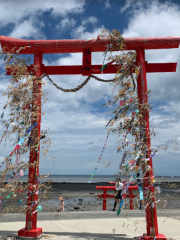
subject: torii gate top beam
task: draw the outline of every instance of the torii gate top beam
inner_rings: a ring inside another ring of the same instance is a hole
[[[72,53],[83,52],[83,48],[90,48],[92,52],[103,52],[107,49],[107,45],[111,41],[107,39],[100,39],[78,40],[27,40],[8,37],[0,35],[0,42],[3,49],[5,46],[4,52],[11,52],[14,47],[16,52],[21,46],[28,46],[24,49],[20,49],[19,54],[33,54],[37,50],[44,54],[65,53]],[[126,46],[125,50],[134,50],[138,47],[141,47],[145,49],[161,49],[178,48],[180,41],[180,37],[157,37],[155,38],[124,38],[124,42]]]

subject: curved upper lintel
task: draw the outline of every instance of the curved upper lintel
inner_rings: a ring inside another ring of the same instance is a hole
[[[40,51],[44,54],[63,53],[72,53],[83,52],[83,48],[87,48],[91,49],[91,52],[103,52],[107,49],[107,45],[111,42],[107,39],[103,39],[97,40],[98,39],[80,40],[30,40],[20,39],[3,36],[1,34],[0,39],[1,45],[4,52],[12,53],[13,48],[15,53],[26,54],[33,54],[36,50]],[[126,46],[125,50],[137,50],[135,49],[141,46],[145,49],[161,49],[178,48],[180,43],[180,37],[156,37],[152,38],[124,38],[124,42]]]

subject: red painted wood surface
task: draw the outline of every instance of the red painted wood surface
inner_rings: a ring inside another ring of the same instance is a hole
[[[91,74],[91,49],[89,48],[87,48],[83,50],[83,58],[82,60],[83,64],[81,69],[79,70],[81,70],[81,74],[84,76],[90,76]],[[70,73],[71,71],[71,67],[69,67],[70,72],[69,70]]]
[[[146,76],[145,59],[145,52],[143,48],[140,46],[137,50],[137,62],[141,69],[138,79],[137,84],[138,92],[138,96],[141,104],[146,103],[148,103],[147,90],[147,80]],[[157,215],[155,197],[154,200],[154,208],[152,208],[148,205],[146,208],[146,212],[147,224],[146,226],[147,230],[147,235],[150,236],[152,235],[152,232],[154,232],[156,237],[158,234],[158,228]],[[146,143],[149,150],[147,152],[146,158],[149,158],[151,155],[151,150],[150,152],[151,147],[150,136],[149,130],[150,132],[149,119],[149,115],[148,111],[143,112],[143,114],[146,123],[146,128],[145,133],[146,139]],[[147,172],[146,172],[144,176],[143,183],[143,187],[149,187],[151,183],[150,180],[154,178],[153,175],[153,171],[151,170]],[[150,158],[149,165],[152,169],[153,167],[152,162],[152,158]],[[154,186],[152,186],[150,190],[150,192],[154,193]]]
[[[106,210],[106,199],[109,198],[114,198],[114,195],[111,195],[107,194],[107,190],[115,190],[116,192],[116,187],[114,186],[96,186],[96,189],[101,190],[103,190],[103,194],[97,196],[100,198],[103,198],[103,209],[101,210]],[[138,186],[131,186],[128,188],[129,194],[130,195],[123,194],[124,199],[125,198],[129,198],[130,200],[130,210],[134,210],[133,198],[137,197],[133,194],[134,189],[135,190],[138,190]],[[126,186],[122,187],[125,188],[125,187]]]
[[[44,66],[42,63],[42,69],[41,67],[42,74],[55,75],[74,75],[79,74],[79,75],[83,74],[82,72],[83,68],[83,65],[78,65],[74,66],[68,65],[70,66]],[[145,68],[146,66],[146,71],[147,73],[164,72],[176,72],[177,63],[146,63]],[[116,73],[119,66],[114,64],[115,65],[111,65],[104,69],[103,72],[105,74],[111,74]],[[102,65],[91,65],[91,69],[89,73],[91,72],[91,74],[101,74],[100,67],[101,69]],[[13,75],[17,74],[12,70],[14,69],[6,69],[7,76],[8,75]],[[28,68],[28,72],[33,72],[33,65],[26,67]],[[134,73],[134,70],[131,72]]]
[[[84,48],[91,48],[91,52],[103,52],[107,49],[107,45],[111,41],[107,39],[100,39],[98,42],[97,39],[85,40],[29,40],[19,39],[3,36],[1,34],[0,39],[1,45],[4,51],[10,52],[14,48],[15,51],[19,49],[19,47],[26,46],[30,46],[26,48],[19,51],[20,54],[33,54],[37,50],[38,50],[45,54],[62,53],[70,53],[83,52]],[[145,49],[161,49],[178,48],[180,41],[180,37],[155,37],[153,38],[125,38],[126,50],[135,50],[136,48],[141,46]]]
[[[32,130],[31,135],[32,139],[38,139],[38,142],[35,144],[39,143],[37,152],[36,147],[32,148],[30,148],[30,152],[29,163],[33,163],[37,161],[36,167],[34,166],[30,167],[29,169],[28,182],[30,185],[28,191],[27,207],[30,207],[33,201],[38,201],[38,195],[37,193],[32,195],[31,193],[33,189],[33,185],[37,186],[36,187],[36,191],[38,188],[37,178],[39,175],[39,165],[40,145],[40,141],[41,119],[41,84],[38,80],[34,80],[33,83],[33,93],[32,91],[34,101],[33,104],[33,110],[38,113],[37,114],[37,119],[36,119],[32,117],[33,122],[37,121],[38,124],[36,128]],[[19,230],[18,235],[18,236],[22,236],[31,237],[31,236],[35,237],[39,236],[42,232],[42,228],[37,228],[37,212],[31,215],[30,208],[29,208],[26,214],[26,225],[24,229]],[[35,74],[38,77],[42,76],[41,75],[42,53],[38,51],[37,50],[34,54],[34,65],[37,66]],[[38,203],[34,204],[32,208],[32,212],[36,210],[37,204]]]
[[[107,189],[111,190],[114,190],[115,188],[115,186],[96,186],[96,189],[104,189],[109,190]],[[136,186],[130,186],[129,189],[135,190],[139,189],[138,188],[137,184]],[[125,189],[125,186],[124,187]]]

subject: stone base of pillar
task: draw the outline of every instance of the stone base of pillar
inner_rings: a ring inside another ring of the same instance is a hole
[[[19,240],[23,239],[27,239],[31,240],[31,237],[33,240],[40,239],[42,232],[42,228],[38,228],[30,230],[26,230],[24,227],[22,230],[21,228],[18,232],[17,240],[18,239]]]
[[[144,240],[155,240],[153,239],[158,240],[166,240],[166,238],[163,234],[159,234],[155,237],[148,236],[145,234],[144,234],[141,239]]]

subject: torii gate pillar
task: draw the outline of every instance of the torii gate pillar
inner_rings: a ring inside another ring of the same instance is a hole
[[[31,132],[31,136],[34,141],[37,137],[38,135],[38,140],[35,144],[34,142],[35,147],[38,143],[38,149],[34,148],[30,148],[30,152],[29,163],[35,164],[31,167],[29,167],[28,182],[30,185],[28,192],[27,204],[26,223],[25,228],[22,229],[18,231],[18,236],[25,237],[37,237],[42,234],[42,228],[37,228],[37,212],[31,215],[30,208],[32,202],[36,202],[32,207],[32,212],[36,210],[38,198],[38,187],[37,178],[39,175],[39,164],[40,146],[40,142],[41,120],[41,83],[40,81],[35,79],[33,82],[33,91],[32,91],[34,102],[32,103],[33,105],[33,112],[37,113],[37,116],[33,117],[32,119],[32,123],[37,122],[38,124],[36,128]],[[42,68],[42,53],[39,51],[35,51],[34,54],[34,65],[36,66],[35,71],[35,76],[40,77],[42,74],[41,70]],[[33,190],[37,191],[32,196],[32,191],[35,191]],[[37,189],[33,189],[33,185],[35,185]]]
[[[148,103],[147,90],[147,80],[146,76],[145,59],[145,52],[143,48],[139,46],[136,50],[137,54],[137,63],[141,68],[137,83],[138,92],[138,96],[141,104],[146,103]],[[146,207],[146,221],[147,235],[144,235],[144,239],[149,240],[153,237],[157,236],[156,237],[156,239],[162,239],[166,240],[166,237],[163,235],[158,233],[158,226],[157,217],[156,202],[154,197],[152,206],[151,204]],[[146,125],[145,133],[147,146],[149,150],[148,149],[147,156],[145,157],[149,158],[151,155],[150,131],[149,120],[149,112],[147,111],[143,113],[143,114]],[[152,163],[152,158],[150,158],[149,165],[151,168],[151,170],[145,174],[143,182],[143,188],[147,188],[151,185],[150,182],[154,177],[153,178]],[[152,186],[151,189],[151,193],[154,193],[154,186]]]

